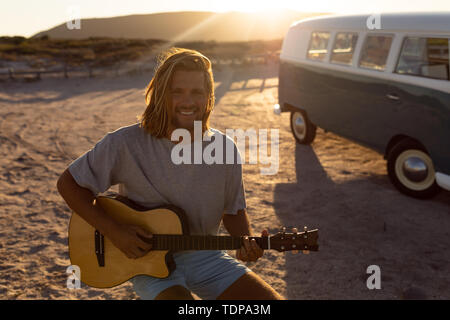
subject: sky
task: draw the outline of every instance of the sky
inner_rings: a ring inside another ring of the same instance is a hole
[[[62,0],[14,0],[10,1],[2,0],[0,7],[0,36],[20,36],[29,37],[41,31],[49,29],[71,20],[71,13],[78,11],[81,18],[95,18],[121,16],[133,14],[145,14],[161,12],[182,11],[210,11],[217,12],[238,11],[251,12],[272,11],[278,9],[287,9],[304,12],[362,13],[374,13],[408,11],[450,11],[450,0],[322,0],[318,1],[310,0],[196,0]]]

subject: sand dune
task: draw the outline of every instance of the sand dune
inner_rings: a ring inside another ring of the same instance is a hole
[[[212,12],[171,12],[147,14],[140,14],[103,18],[82,18],[80,24],[80,29],[69,29],[65,22],[48,30],[37,33],[32,37],[40,37],[46,35],[55,39],[86,39],[90,37],[100,37],[146,39],[159,39],[173,41],[242,41],[282,39],[292,22],[312,16],[322,15],[326,13],[296,12],[288,9],[264,14],[259,13],[229,12],[220,13]]]
[[[278,128],[280,137],[280,159],[278,175],[260,176],[259,165],[244,165],[244,174],[248,207],[254,230],[259,233],[264,227],[274,234],[280,226],[320,228],[320,252],[295,255],[269,251],[257,262],[248,265],[288,299],[396,299],[409,298],[450,299],[449,266],[450,195],[445,191],[431,201],[421,201],[403,196],[389,183],[382,155],[320,129],[312,147],[297,145],[289,130],[289,115],[274,116],[271,107],[277,100],[277,65],[270,65],[243,69],[227,69],[215,74],[217,85],[217,105],[212,117],[212,125],[222,131],[228,128]],[[56,191],[56,180],[70,162],[87,150],[107,132],[135,122],[135,117],[144,110],[143,91],[152,75],[144,75],[96,78],[45,79],[35,83],[0,82],[0,299],[137,299],[129,283],[107,290],[94,289],[83,285],[80,290],[66,289],[66,269],[70,264],[67,245],[67,228],[71,212]],[[369,290],[366,286],[368,265],[378,265],[381,270],[381,290]]]

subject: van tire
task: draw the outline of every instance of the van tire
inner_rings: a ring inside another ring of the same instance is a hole
[[[434,166],[425,148],[415,141],[409,138],[400,141],[390,150],[387,159],[387,169],[390,180],[397,189],[404,194],[415,198],[424,199],[428,199],[433,197],[441,190],[435,180],[435,175]],[[427,168],[420,172],[412,172],[407,170],[412,164],[418,168]],[[405,162],[409,159],[409,163]]]
[[[312,143],[316,135],[316,131],[317,127],[310,121],[305,111],[301,110],[291,111],[290,124],[291,130],[295,139],[298,143],[308,145]]]

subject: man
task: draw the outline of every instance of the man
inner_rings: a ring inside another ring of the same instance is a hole
[[[171,150],[178,143],[192,143],[188,141],[171,141],[172,133],[177,129],[187,129],[194,138],[194,121],[201,121],[202,135],[227,140],[231,140],[220,132],[209,127],[209,118],[214,105],[214,85],[210,60],[197,51],[173,48],[167,52],[145,92],[147,108],[140,118],[140,123],[122,128],[108,134],[89,151],[74,161],[58,180],[57,187],[68,206],[98,230],[131,259],[136,259],[143,256],[153,248],[138,236],[151,238],[151,234],[140,227],[118,224],[97,206],[92,204],[96,195],[107,190],[112,185],[119,184],[119,193],[142,206],[151,207],[166,204],[172,204],[185,209],[191,234],[216,235],[221,221],[231,236],[252,235],[246,209],[241,165],[236,161],[232,164],[173,164]],[[202,299],[283,299],[280,295],[247,267],[231,257],[224,251],[179,251],[173,255],[177,267],[168,278],[159,279],[143,275],[136,276],[131,280],[138,295],[144,299],[193,299],[192,291]],[[264,252],[255,242],[246,239],[243,247],[236,252],[237,258],[243,261],[256,261]],[[233,141],[235,152],[239,155]]]

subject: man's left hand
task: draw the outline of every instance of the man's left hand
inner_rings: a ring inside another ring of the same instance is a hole
[[[263,255],[264,251],[263,249],[259,247],[259,246],[254,239],[250,240],[249,240],[248,236],[245,236],[242,247],[236,251],[236,255],[237,259],[238,259],[245,262],[254,262],[256,261]],[[267,230],[263,230],[261,234],[262,237],[267,236],[268,236],[268,232]]]

